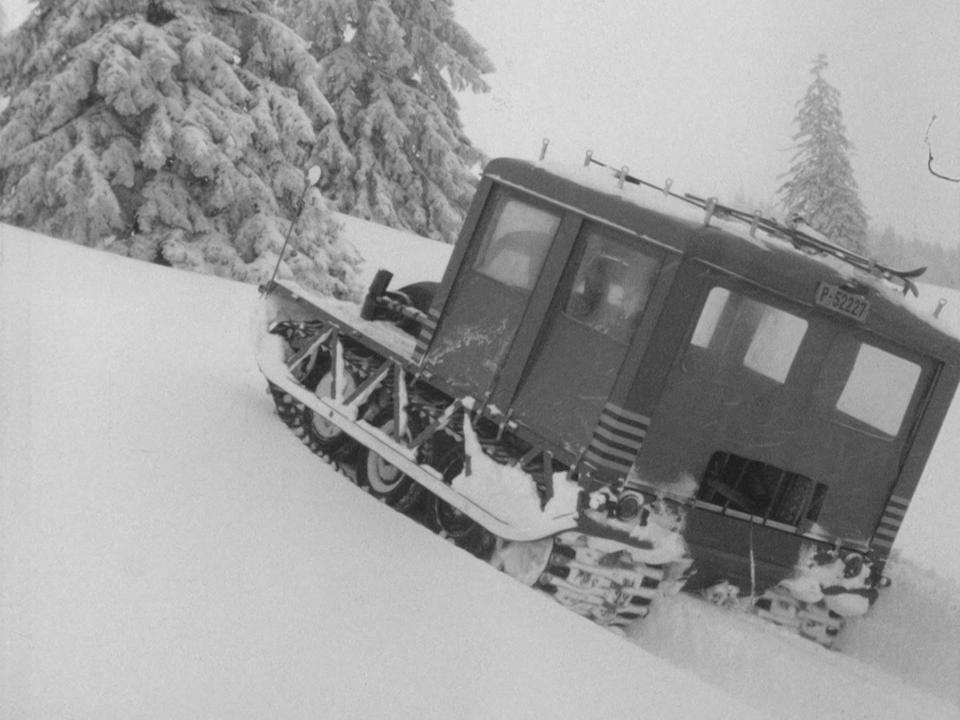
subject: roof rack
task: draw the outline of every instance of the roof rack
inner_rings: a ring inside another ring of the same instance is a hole
[[[919,291],[914,281],[928,269],[924,267],[907,270],[900,270],[881,264],[866,256],[799,229],[798,225],[804,221],[798,216],[788,225],[767,217],[721,204],[714,198],[703,198],[687,193],[681,195],[671,191],[672,181],[667,180],[662,187],[630,174],[627,165],[617,169],[595,158],[592,151],[587,150],[583,166],[595,165],[611,170],[621,188],[626,183],[649,188],[704,210],[705,214],[704,224],[708,225],[713,217],[736,220],[748,224],[751,237],[758,228],[775,238],[789,242],[797,249],[813,254],[832,256],[874,276],[879,277],[900,285],[904,294],[911,293],[917,297]]]

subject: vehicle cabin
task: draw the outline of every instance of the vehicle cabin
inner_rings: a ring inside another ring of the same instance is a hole
[[[560,171],[541,164],[500,159],[489,162],[418,344],[422,368],[433,383],[458,396],[469,395],[509,422],[526,441],[544,446],[591,483],[629,487],[686,501],[690,505],[685,536],[702,570],[688,584],[688,590],[724,579],[746,582],[751,571],[745,559],[754,547],[756,576],[780,579],[810,539],[868,553],[881,563],[887,556],[960,378],[960,342],[908,309],[897,287],[836,258],[811,255],[781,239],[750,234],[750,225],[706,219],[705,212],[650,188],[622,187],[601,171]]]

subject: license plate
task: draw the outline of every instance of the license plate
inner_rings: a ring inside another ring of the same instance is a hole
[[[837,286],[826,283],[820,283],[816,289],[815,300],[816,304],[863,323],[871,306],[869,301],[861,295],[849,292]]]

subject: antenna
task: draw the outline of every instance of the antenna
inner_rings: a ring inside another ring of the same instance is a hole
[[[285,239],[269,282],[267,288],[274,283],[281,262],[291,237],[294,228],[301,217],[304,207],[305,197],[310,188],[315,187],[319,181],[322,175],[322,171],[319,166],[315,165],[308,170],[305,185],[298,201],[298,208],[297,215],[290,224],[287,231]]]

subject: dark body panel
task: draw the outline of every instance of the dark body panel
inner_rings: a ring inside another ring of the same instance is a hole
[[[667,210],[654,191],[619,191],[614,180],[513,160],[491,160],[433,308],[439,319],[422,367],[442,385],[477,398],[490,412],[540,442],[592,483],[634,487],[675,497],[691,505],[686,536],[709,575],[745,577],[751,547],[762,578],[783,577],[805,542],[841,545],[885,559],[960,378],[960,342],[908,308],[895,287],[836,258],[805,253],[779,238],[750,236],[748,225],[698,222],[680,200]],[[550,236],[544,241],[510,235],[515,226],[492,232],[506,199],[522,206],[505,225],[528,225]],[[823,299],[833,291],[869,310],[858,317],[824,306]],[[620,312],[618,320],[600,320],[599,310],[583,308],[592,292]],[[493,263],[484,253],[512,243],[512,253]]]

